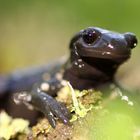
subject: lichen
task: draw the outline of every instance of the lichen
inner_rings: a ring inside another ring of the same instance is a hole
[[[18,137],[18,140],[20,136],[21,137],[22,134],[22,140],[25,138],[25,134],[26,136],[29,132],[29,127],[28,129],[29,124],[30,123],[26,120],[19,118],[17,118],[13,119],[12,117],[8,116],[9,115],[5,112],[3,110],[0,114],[0,138],[3,139],[7,140],[11,139],[16,138]]]
[[[49,123],[46,119],[42,119],[41,121],[40,119],[36,126],[33,126],[32,129],[32,136],[33,138],[40,137],[42,136],[40,135],[44,135],[44,136],[48,134],[51,130],[52,129]]]
[[[57,125],[55,129],[52,128],[49,124],[48,120],[47,119],[43,119],[41,120],[40,120],[36,126],[32,127],[31,139],[36,140],[43,140],[41,139],[46,140],[70,140],[72,136],[72,126],[66,125],[62,124],[64,123],[58,122],[57,121]]]
[[[101,98],[101,93],[99,92],[95,92],[94,90],[90,90],[76,91],[76,93],[68,81],[68,85],[71,91],[72,101],[73,101],[72,106],[70,111],[75,113],[72,115],[72,119],[69,121],[72,122],[78,119],[78,118],[82,118],[86,116],[89,111],[93,108],[94,103],[100,100]],[[89,97],[90,95],[90,99]],[[95,96],[96,95],[98,96]]]
[[[119,96],[116,90],[112,90],[108,97],[102,98],[102,94],[100,91],[96,91],[92,89],[88,90],[79,91],[72,88],[71,85],[66,85],[65,87],[60,90],[58,95],[57,100],[62,101],[63,101],[71,112],[72,116],[71,125],[67,125],[61,124],[63,123],[58,120],[57,119],[57,124],[55,129],[54,130],[51,126],[49,130],[44,133],[38,132],[38,129],[34,129],[33,133],[38,133],[34,138],[32,139],[39,140],[43,139],[46,140],[91,140],[95,139],[102,140],[114,140],[118,139],[123,140],[137,140],[140,138],[139,133],[139,127],[138,122],[136,126],[134,116],[139,116],[138,110],[139,108],[134,109],[134,106],[131,106],[125,102],[119,97],[123,97],[125,95]],[[44,125],[40,122],[39,121],[40,125],[33,126],[36,127],[38,126],[43,127]],[[44,122],[45,123],[49,126],[50,126],[46,118]],[[127,131],[123,131],[126,129],[127,127]]]
[[[43,139],[46,140],[68,140],[72,140],[74,136],[74,128],[79,122],[81,120],[87,116],[91,110],[97,110],[101,108],[101,104],[102,96],[101,92],[93,90],[94,89],[88,90],[84,90],[82,91],[76,90],[75,91],[69,83],[67,85],[62,88],[59,92],[57,97],[55,98],[59,101],[64,102],[71,113],[72,117],[71,121],[70,119],[71,124],[69,125],[65,125],[61,122],[58,120],[57,119],[57,124],[55,129],[52,128],[49,123],[47,119],[43,119],[38,122],[38,124],[33,127],[32,128],[32,133],[31,135],[32,139],[39,140]]]
[[[40,119],[36,125],[32,127],[29,134],[29,128],[20,121],[22,120],[14,119],[4,113],[0,117],[0,134],[3,132],[5,136],[0,136],[5,138],[7,140],[9,139],[26,140],[78,140],[76,139],[83,140],[90,140],[94,139],[103,140],[113,140],[117,139],[124,140],[137,140],[140,138],[139,131],[140,126],[137,122],[137,125],[134,117],[139,116],[140,113],[138,113],[139,107],[135,109],[134,107],[136,103],[132,106],[128,104],[122,100],[123,92],[121,97],[118,93],[118,90],[113,90],[106,98],[102,98],[102,94],[100,91],[96,91],[92,89],[88,90],[78,91],[80,90],[74,90],[70,84],[65,85],[59,92],[56,98],[59,101],[64,102],[71,113],[72,117],[70,125],[64,125],[60,120],[56,119],[56,128],[54,129],[51,127],[47,119],[45,118]],[[15,131],[11,131],[15,133],[14,134],[9,131],[11,127],[18,129]],[[123,131],[126,127],[128,131]],[[136,121],[140,124],[139,119]]]

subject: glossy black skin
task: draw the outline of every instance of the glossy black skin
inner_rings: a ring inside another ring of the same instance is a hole
[[[15,97],[17,101],[22,102],[26,104],[30,104],[34,107],[38,109],[39,111],[43,112],[48,119],[51,125],[55,128],[56,124],[55,119],[56,117],[60,119],[64,124],[68,124],[70,116],[67,110],[64,105],[56,101],[52,96],[56,96],[57,91],[62,87],[62,80],[66,80],[70,82],[70,83],[74,88],[79,90],[92,88],[99,89],[103,86],[111,83],[115,82],[114,77],[115,73],[119,66],[123,63],[130,57],[131,51],[137,45],[137,41],[136,36],[132,33],[126,33],[122,34],[103,29],[95,27],[89,27],[89,28],[82,30],[73,37],[70,43],[70,57],[64,66],[62,61],[54,63],[51,67],[50,65],[46,67],[37,70],[33,68],[32,72],[28,71],[18,74],[14,73],[6,78],[0,79],[0,94],[1,96],[6,93],[18,92],[23,91],[27,91],[27,93],[23,95],[22,93],[16,95]],[[42,90],[41,86],[42,82],[49,84],[50,88],[46,91]],[[48,80],[44,79],[42,80],[41,75],[44,73],[49,73],[51,78]],[[57,78],[56,75],[59,71],[63,70],[62,74],[62,78]],[[36,85],[33,86],[34,83],[39,83]]]
[[[130,56],[131,54],[131,49],[135,47],[137,43],[137,40],[134,34],[130,33],[128,33],[122,34],[103,29],[94,27],[89,27],[88,29],[82,30],[76,35],[75,35],[70,44],[70,49],[71,53],[70,57],[71,63],[68,69],[65,70],[64,78],[65,78],[70,81],[74,88],[83,89],[94,88],[106,83],[107,82],[113,82],[114,80],[114,75],[119,65],[126,61]],[[83,65],[80,68],[79,65]],[[74,64],[78,63],[78,65]],[[80,83],[78,82],[76,81],[80,81]],[[80,60],[80,62],[77,61]]]

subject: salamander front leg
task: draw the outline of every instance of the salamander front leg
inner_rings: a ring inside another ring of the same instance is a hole
[[[54,129],[56,125],[56,118],[60,119],[64,124],[68,124],[69,123],[69,119],[70,117],[69,113],[67,109],[64,105],[57,101],[52,97],[46,93],[41,91],[39,88],[35,87],[34,88],[30,93],[19,93],[14,97],[16,102],[18,101],[21,102],[25,103],[25,104],[30,106],[31,105],[35,108],[42,112],[47,118],[50,124]]]

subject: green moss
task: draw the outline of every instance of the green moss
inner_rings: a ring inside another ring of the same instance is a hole
[[[75,128],[77,128],[77,124],[79,126],[79,122],[83,121],[84,118],[87,118],[88,114],[94,110],[98,110],[101,108],[101,104],[102,96],[101,92],[93,90],[82,90],[84,91],[74,90],[72,87],[68,82],[67,85],[60,90],[58,94],[57,100],[65,103],[70,111],[72,116],[71,123],[71,125],[66,125],[62,124],[58,119],[57,121],[57,125],[55,129],[52,128],[48,122],[48,121],[49,120],[45,119],[40,120],[38,124],[32,128],[32,138],[38,140],[47,138],[47,140],[57,140],[62,139],[60,140],[65,140],[69,139],[70,140],[75,138],[77,133],[75,133]],[[82,128],[83,126],[80,125]]]
[[[0,136],[8,140],[10,138],[16,138],[17,140],[21,140],[25,139],[29,137],[34,140],[64,140],[111,140],[140,140],[140,123],[139,119],[134,119],[140,116],[140,112],[138,114],[139,106],[135,107],[136,103],[131,98],[131,102],[133,102],[133,105],[128,104],[128,102],[121,97],[127,97],[123,95],[125,93],[118,94],[118,90],[113,90],[109,97],[102,98],[102,94],[104,94],[99,91],[91,90],[84,90],[82,91],[74,90],[69,83],[65,87],[60,90],[56,99],[65,103],[67,107],[71,112],[72,117],[70,125],[65,125],[58,120],[56,122],[57,124],[55,129],[52,128],[46,118],[41,119],[36,125],[32,127],[30,134],[27,134],[28,130],[27,124],[23,120],[17,119],[13,119],[4,113],[3,115],[0,115],[0,135],[3,131],[4,136]],[[12,128],[12,134],[9,130],[9,128]],[[129,97],[127,98],[129,102],[130,101]],[[17,129],[15,132],[15,128]]]

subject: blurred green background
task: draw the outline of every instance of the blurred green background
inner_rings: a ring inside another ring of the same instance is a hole
[[[0,72],[5,72],[10,71],[14,69],[24,67],[28,65],[41,64],[48,62],[49,60],[57,58],[65,54],[68,54],[68,48],[69,42],[72,36],[78,31],[89,26],[97,26],[120,32],[128,32],[126,31],[134,32],[139,38],[140,32],[139,28],[140,24],[140,9],[139,11],[140,4],[140,0],[116,0],[118,1],[110,0],[63,0],[59,1],[49,0],[0,0],[0,68],[1,66]],[[133,56],[130,63],[135,66],[139,64],[139,51],[138,46],[133,52]]]

